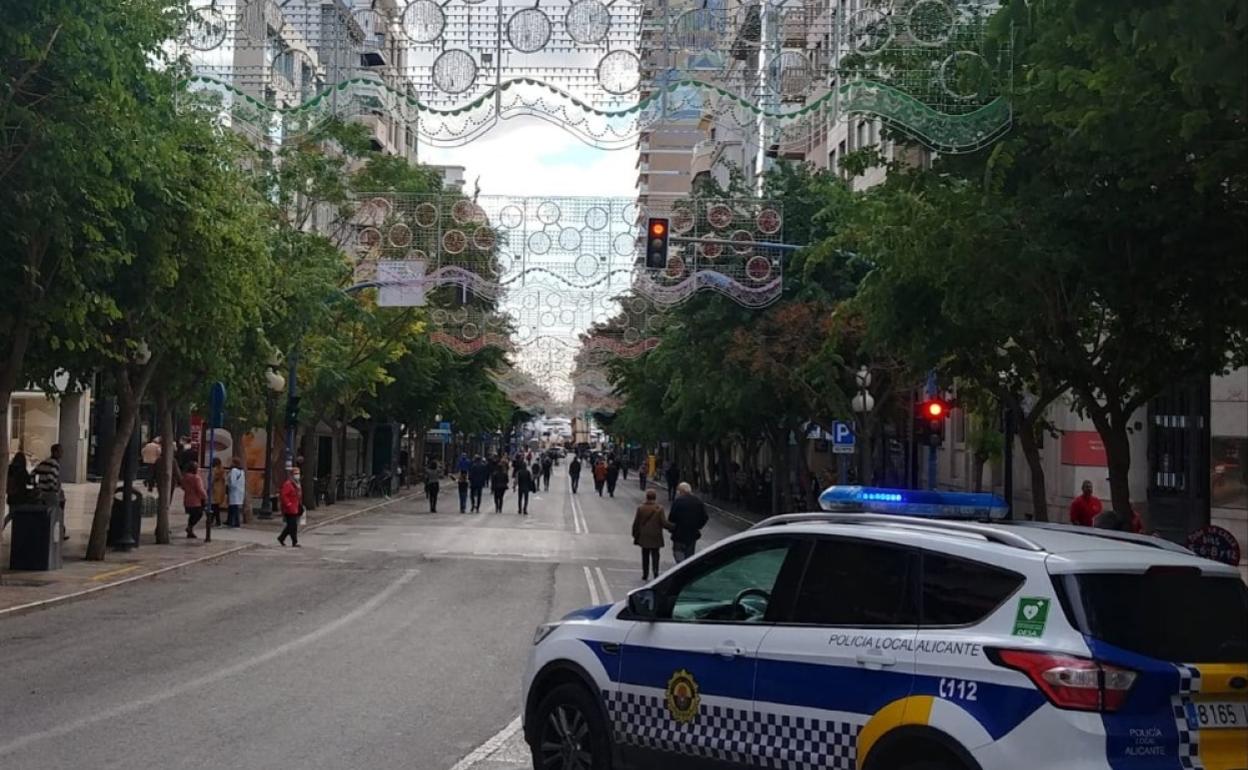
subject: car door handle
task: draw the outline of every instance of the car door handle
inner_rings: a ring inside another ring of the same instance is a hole
[[[714,651],[719,656],[730,659],[738,657],[744,654],[744,650],[732,642],[726,642],[717,646]]]
[[[881,653],[861,653],[856,656],[856,662],[861,666],[868,668],[879,668],[893,666],[897,664],[897,659],[892,656],[887,656]]]

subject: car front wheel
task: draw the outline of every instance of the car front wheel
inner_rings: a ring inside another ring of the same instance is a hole
[[[610,770],[611,764],[610,736],[598,705],[591,694],[583,687],[573,684],[565,684],[554,689],[543,698],[535,712],[536,727],[532,745],[533,765],[536,770]]]

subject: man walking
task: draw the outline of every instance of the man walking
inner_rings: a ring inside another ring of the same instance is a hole
[[[602,496],[607,476],[607,463],[600,457],[593,466],[593,476],[595,488],[598,496]]]
[[[1101,514],[1103,508],[1102,501],[1093,494],[1093,486],[1090,480],[1083,480],[1081,488],[1081,495],[1075,498],[1072,502],[1069,509],[1070,522],[1074,525],[1092,527],[1096,518]]]
[[[676,495],[677,487],[680,481],[680,474],[679,469],[674,459],[667,467],[665,476],[668,489],[669,502],[674,502]]]
[[[581,473],[582,467],[580,459],[578,455],[574,455],[573,459],[569,465],[569,475],[572,494],[576,494],[579,486],[579,478]]]
[[[277,540],[282,546],[286,545],[285,538],[290,537],[292,547],[300,547],[297,540],[297,532],[299,519],[302,514],[302,494],[300,474],[299,468],[295,468],[283,484],[280,494],[280,505],[284,523],[284,527]]]
[[[495,467],[491,479],[491,485],[495,506],[495,513],[497,514],[502,512],[504,498],[510,482],[510,477],[507,468],[507,464],[504,459],[500,457],[498,462]]]
[[[692,493],[692,488],[687,482],[680,482],[677,487],[677,498],[672,504],[669,519],[672,526],[672,547],[674,560],[677,564],[694,555],[696,543],[709,519],[704,503]]]
[[[228,511],[226,526],[232,528],[241,528],[241,513],[246,497],[246,476],[240,459],[235,457],[226,478]]]
[[[543,455],[541,462],[541,471],[544,490],[549,492],[550,479],[552,474],[553,460],[548,452]]]
[[[659,572],[659,556],[664,543],[663,531],[672,527],[666,518],[662,507],[657,504],[655,489],[647,490],[645,502],[636,509],[632,530],[634,543],[642,549],[643,582],[649,580],[652,572],[656,578]]]
[[[620,474],[620,465],[613,455],[609,459],[607,467],[606,486],[610,497],[614,497],[614,493]]]
[[[36,466],[33,472],[34,485],[42,503],[57,510],[56,518],[59,523],[62,540],[69,538],[65,524],[65,499],[60,477],[60,459],[62,455],[61,444],[54,444],[50,449],[50,455]]]
[[[436,513],[439,490],[440,472],[437,460],[431,456],[427,463],[425,473],[425,489],[427,498],[430,508],[430,513]]]
[[[153,490],[156,484],[157,465],[162,454],[161,437],[155,437],[141,448],[141,460],[146,470],[145,487],[149,492]]]
[[[476,455],[469,471],[469,477],[470,507],[472,512],[479,512],[481,503],[483,488],[489,483],[491,472],[489,466],[480,455]]]
[[[517,475],[518,508],[517,511],[518,515],[528,515],[527,509],[530,493],[536,490],[535,474],[527,467],[522,466]]]

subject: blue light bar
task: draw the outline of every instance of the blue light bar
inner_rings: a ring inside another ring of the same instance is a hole
[[[1008,512],[1004,499],[989,493],[974,493],[897,489],[854,486],[830,486],[819,496],[820,508],[830,512],[855,512],[895,514],[901,516],[954,519],[1002,519]]]

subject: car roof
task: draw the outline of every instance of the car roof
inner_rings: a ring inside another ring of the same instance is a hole
[[[936,548],[942,544],[993,550],[999,555],[1007,554],[1046,558],[1052,572],[1070,572],[1095,569],[1118,570],[1133,566],[1147,567],[1159,564],[1196,567],[1207,573],[1239,574],[1236,568],[1199,557],[1181,546],[1159,538],[1116,531],[1057,524],[1026,522],[987,522],[911,517],[894,514],[820,512],[774,516],[754,526],[752,532],[766,531],[781,526],[806,533],[865,537]]]

